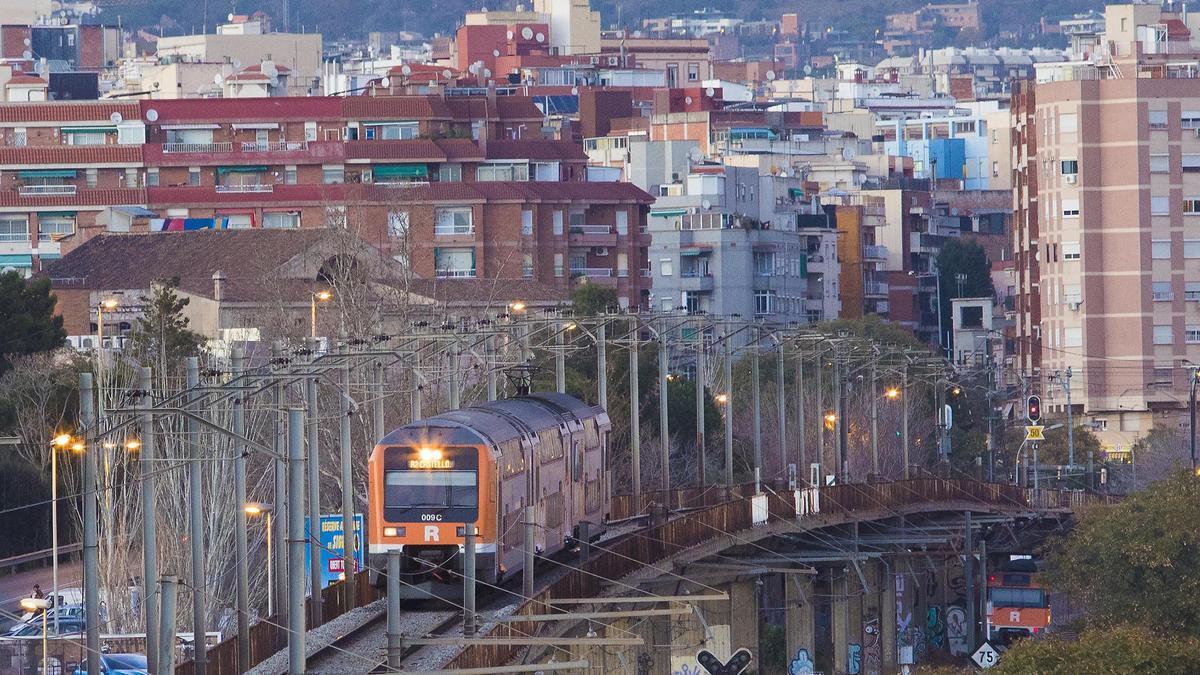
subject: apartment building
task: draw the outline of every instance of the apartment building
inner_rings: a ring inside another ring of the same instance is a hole
[[[1060,80],[1024,86],[1014,98],[1014,242],[1018,288],[1015,309],[1018,369],[1042,387],[1045,410],[1059,415],[1068,403],[1062,380],[1047,381],[1071,367],[1070,406],[1096,429],[1110,452],[1128,453],[1131,443],[1157,425],[1176,426],[1188,396],[1188,364],[1200,363],[1200,131],[1200,80],[1195,77],[1196,50],[1187,26],[1155,5],[1108,6],[1105,55],[1076,63],[1073,70],[1059,70]]]
[[[154,215],[142,221],[149,230],[350,227],[371,245],[427,278],[535,280],[566,294],[584,278],[615,287],[624,305],[640,306],[647,298],[645,215],[651,196],[625,183],[587,182],[586,157],[578,145],[540,137],[541,114],[528,97],[447,95],[326,98],[188,99],[118,103],[0,105],[0,264],[36,272],[45,259],[59,257],[95,234],[139,226],[117,216],[120,209],[134,206]]]

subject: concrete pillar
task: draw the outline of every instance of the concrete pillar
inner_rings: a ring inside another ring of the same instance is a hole
[[[865,675],[879,675],[884,672],[882,668],[882,615],[888,606],[885,601],[886,590],[889,580],[886,575],[884,567],[879,559],[864,563],[864,574],[867,580],[868,588],[862,597],[861,672]]]
[[[785,626],[787,658],[789,665],[795,661],[813,663],[815,652],[815,613],[814,592],[812,579],[806,575],[790,574],[784,576]]]
[[[729,592],[731,609],[730,622],[731,652],[743,647],[751,650],[754,654],[759,654],[759,616],[758,587],[755,581],[738,581],[730,584]]]
[[[883,588],[881,604],[880,629],[881,661],[881,671],[887,673],[898,672],[897,655],[897,629],[898,601],[896,565],[897,561],[893,559],[883,560]]]
[[[854,574],[852,569],[835,570],[835,576],[831,581],[832,594],[831,603],[831,629],[833,645],[833,661],[835,673],[848,673],[848,649],[852,632],[850,624],[850,599],[851,587],[849,583],[850,576]]]

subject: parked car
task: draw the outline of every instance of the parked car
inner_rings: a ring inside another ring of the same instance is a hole
[[[60,630],[66,632],[63,623],[69,621],[74,621],[81,624],[85,621],[84,616],[83,605],[66,605],[48,610],[47,619],[48,625],[53,626],[56,616],[59,621]],[[8,636],[29,635],[41,635],[42,614],[26,613],[4,633]],[[28,632],[29,626],[37,626],[33,632]]]
[[[101,654],[101,673],[109,675],[149,675],[148,664],[146,656],[142,654],[132,653],[121,653],[117,654]],[[87,675],[86,662],[74,671],[74,675]]]
[[[37,619],[15,625],[8,633],[7,637],[42,637],[43,625],[42,618]],[[57,635],[76,635],[84,632],[84,622],[82,618],[67,618],[59,617]],[[49,617],[46,626],[50,635],[55,635],[55,628],[53,619]]]

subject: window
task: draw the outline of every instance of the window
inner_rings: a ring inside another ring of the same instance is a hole
[[[29,223],[28,218],[21,216],[4,215],[0,217],[0,242],[25,242],[29,240]]]
[[[1076,241],[1064,241],[1062,244],[1062,257],[1064,261],[1080,260],[1080,244]]]
[[[1193,215],[1200,214],[1200,198],[1194,197],[1183,199],[1183,214]]]
[[[1184,110],[1181,115],[1181,126],[1185,129],[1193,129],[1200,128],[1200,111],[1188,111]]]
[[[1082,347],[1082,328],[1076,327],[1064,328],[1062,347]]]
[[[1184,240],[1184,257],[1188,259],[1195,259],[1200,258],[1200,240]]]
[[[445,471],[403,470],[386,472],[385,483],[385,504],[388,509],[473,508],[478,507],[477,471]]]
[[[189,167],[188,185],[193,186],[199,186],[201,183],[201,173],[199,167]]]
[[[1170,215],[1170,197],[1161,197],[1151,196],[1151,215]]]
[[[1153,345],[1169,345],[1173,344],[1173,337],[1172,326],[1168,324],[1166,325],[1153,325]]]
[[[1182,170],[1185,172],[1195,172],[1200,171],[1200,154],[1193,154],[1190,153],[1182,155],[1181,162]]]
[[[618,209],[615,213],[615,225],[617,234],[623,236],[628,234],[628,211]]]
[[[345,180],[345,172],[344,167],[339,165],[340,166],[327,166],[323,167],[323,184],[342,184]]]
[[[992,177],[999,177],[999,161],[992,161]]]
[[[1171,257],[1171,246],[1169,240],[1154,240],[1152,243],[1152,259],[1158,259],[1169,260]]]
[[[586,221],[585,213],[581,211],[573,211],[569,213],[569,227],[571,232],[582,232]]]
[[[1078,160],[1062,160],[1060,163],[1062,175],[1074,175],[1078,173]]]
[[[435,252],[435,269],[438,277],[475,277],[475,252],[473,248],[437,248]]]
[[[1167,111],[1163,110],[1150,110],[1148,114],[1149,129],[1164,129],[1168,128],[1168,122]]]
[[[523,254],[522,269],[523,278],[533,278],[534,274],[534,266],[532,254]]]
[[[702,310],[702,296],[698,293],[690,292],[684,292],[684,306],[687,312],[693,314]]]
[[[38,219],[39,241],[54,241],[75,234],[75,216],[66,214],[60,215],[54,215],[42,214]]]
[[[89,130],[87,131],[82,131],[66,132],[67,145],[81,146],[86,145],[105,145],[107,137],[103,130]]]
[[[667,80],[666,85],[669,88],[674,88],[678,86],[679,82],[679,68],[678,64],[672,63],[671,64],[667,64],[666,69]]]
[[[585,254],[576,253],[569,256],[569,269],[572,274],[577,273],[584,273],[584,271],[587,267],[587,259]]]
[[[263,212],[262,227],[266,229],[298,229],[300,226],[300,213],[296,211],[282,211],[278,212]]]
[[[555,210],[553,213],[552,233],[557,236],[561,236],[563,233],[563,211],[559,210]]]
[[[160,183],[160,172],[158,168],[148,168],[146,173],[145,182],[147,187],[157,187]]]
[[[131,188],[136,188],[138,185],[138,172],[136,168],[127,168],[125,171],[125,179],[126,187]]]
[[[687,65],[687,80],[690,82],[695,82],[699,80],[700,74],[700,65],[696,62],[689,62]]]
[[[559,162],[535,162],[533,165],[533,180],[547,182],[555,182],[560,180],[561,174]]]
[[[253,227],[253,215],[248,213],[243,213],[239,214],[230,214],[223,216],[226,220],[226,227],[229,229],[248,229]]]
[[[1152,300],[1157,302],[1164,301],[1169,301],[1173,299],[1173,294],[1171,290],[1171,282],[1167,281],[1157,281],[1152,283]]]
[[[1059,115],[1059,133],[1073,133],[1077,131],[1077,124],[1078,118],[1075,113],[1063,113]]]
[[[1167,173],[1170,171],[1169,160],[1169,155],[1163,154],[1159,154],[1155,155],[1150,155],[1149,159],[1150,171],[1153,173]]]
[[[673,300],[669,297],[663,297],[660,302],[661,310],[665,312],[670,312],[675,309]]]
[[[297,183],[297,166],[286,166],[284,172],[284,184],[293,185]]]
[[[1200,326],[1194,325],[1190,325],[1185,327],[1185,342],[1188,344],[1200,344]]]
[[[310,142],[316,141],[318,139],[317,122],[305,122],[304,127],[304,137],[305,141]]]
[[[521,213],[521,234],[524,235],[529,236],[533,234],[533,211],[525,209]]]
[[[13,130],[12,143],[13,147],[23,147],[27,145],[27,130],[24,128],[17,128]]]
[[[1063,289],[1063,303],[1078,303],[1082,302],[1081,292],[1081,288],[1080,284],[1064,284]]]
[[[1047,606],[1044,589],[1001,587],[993,587],[988,589],[988,599],[994,607],[1009,608],[1043,608]]]
[[[1200,282],[1185,282],[1185,300],[1190,301],[1200,301]]]
[[[419,124],[415,121],[405,121],[395,123],[373,124],[365,128],[364,136],[368,139],[397,140],[409,140],[417,138],[419,134]]]
[[[476,180],[482,182],[509,181],[529,181],[529,162],[488,162],[478,165],[476,172]]]
[[[408,236],[410,220],[409,212],[405,211],[389,211],[388,216],[388,235],[393,238],[403,239]]]
[[[438,169],[438,180],[441,182],[462,182],[462,165],[459,163],[446,163],[440,165]]]
[[[452,208],[436,208],[436,219],[434,231],[436,235],[467,235],[473,233],[472,209],[468,207],[456,207]]]
[[[89,188],[96,188],[98,185],[98,169],[90,168],[85,171],[85,185]]]
[[[755,304],[755,312],[756,316],[767,315],[772,314],[775,310],[775,292],[768,290],[760,290],[754,292]]]
[[[775,255],[772,251],[765,253],[754,253],[753,258],[754,268],[756,276],[773,276],[775,273]]]
[[[1062,215],[1064,218],[1073,217],[1079,217],[1079,199],[1062,199]]]
[[[563,254],[559,253],[554,253],[554,260],[555,276],[560,278],[564,276],[563,259]]]

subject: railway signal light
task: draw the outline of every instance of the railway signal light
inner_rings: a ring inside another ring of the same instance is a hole
[[[1042,417],[1040,406],[1040,397],[1036,395],[1030,395],[1027,399],[1027,407],[1026,411],[1028,421],[1032,424],[1037,424],[1041,421]]]

